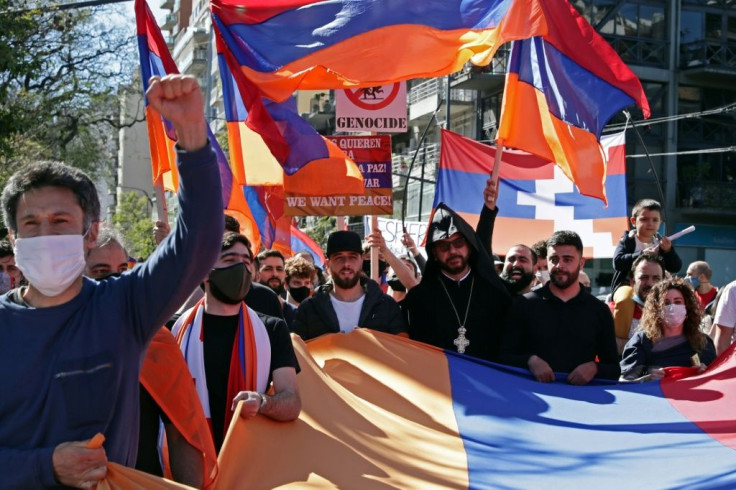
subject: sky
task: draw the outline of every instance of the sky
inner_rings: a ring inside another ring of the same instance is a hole
[[[134,1],[128,1],[118,4],[109,5],[104,7],[106,12],[109,16],[107,20],[114,23],[127,26],[131,31],[131,33],[135,33],[135,26]],[[160,9],[161,0],[146,0],[159,25],[163,22],[165,16],[169,11]]]
[[[150,8],[155,17],[160,25],[164,17],[168,11],[162,10],[159,6],[161,2],[156,0],[148,2]]]

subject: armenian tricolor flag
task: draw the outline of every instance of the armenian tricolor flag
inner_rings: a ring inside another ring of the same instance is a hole
[[[291,231],[290,244],[292,253],[295,254],[302,251],[306,251],[310,252],[314,259],[316,266],[323,268],[325,264],[325,258],[324,253],[319,245],[310,237],[306,233],[294,226],[292,226]]]
[[[166,74],[179,72],[169,52],[162,34],[145,0],[135,0],[135,8],[138,46],[141,64],[141,74],[144,94],[148,89],[150,77],[155,76],[165,76]],[[176,156],[174,148],[176,141],[176,135],[172,124],[151,107],[145,99],[145,115],[147,124],[151,157],[153,182],[172,192],[176,192],[178,185],[178,175],[176,167]]]
[[[499,143],[532,153],[548,161],[555,161],[566,176],[575,183],[581,194],[607,201],[605,188],[606,160],[599,143],[602,130],[613,115],[629,105],[638,104],[646,118],[650,115],[649,105],[640,82],[636,76],[623,62],[612,48],[566,0],[554,0],[542,4],[549,30],[546,34],[514,42],[512,46],[506,81],[501,119],[496,139]]]
[[[256,186],[282,186],[286,192],[305,195],[363,194],[363,179],[359,169],[337,146],[319,134],[297,113],[295,100],[289,97],[279,103],[262,96],[259,89],[241,72],[237,54],[243,51],[242,43],[214,13],[213,20],[217,44],[219,64],[227,124],[230,156],[234,167],[238,169],[238,179],[243,185]]]
[[[261,416],[245,419],[235,415],[217,462],[221,469],[213,488],[358,488],[362,489],[413,488],[586,488],[619,490],[623,488],[669,488],[724,489],[736,487],[736,420],[730,415],[736,402],[736,345],[725,352],[702,374],[680,379],[680,374],[690,368],[670,368],[674,373],[660,381],[632,384],[594,381],[586,386],[568,385],[563,374],[553,383],[538,383],[526,371],[490,363],[386,334],[359,328],[348,334],[330,334],[305,343],[293,338],[301,370],[298,376],[302,406],[300,419],[285,424]],[[108,478],[99,488],[186,488],[177,484],[109,463]]]
[[[468,60],[479,65],[487,65],[500,45],[511,40],[546,34],[548,28],[540,0],[446,0],[438,1],[394,0],[291,0],[278,2],[259,0],[212,0],[211,9],[218,29],[226,30],[240,48],[232,51],[242,72],[265,96],[276,102],[285,100],[297,89],[333,89],[378,86],[408,79],[440,76],[459,71]]]
[[[736,358],[733,348],[713,363],[706,373],[684,379],[671,378],[640,384],[594,382],[586,386],[569,386],[560,375],[555,383],[538,383],[527,371],[496,365],[391,335],[357,329],[350,333],[326,335],[306,343],[294,339],[301,371],[298,377],[303,409],[297,422],[281,423],[264,418],[234,419],[219,457],[221,471],[216,488],[430,488],[732,488],[736,483],[736,422],[730,414],[736,400]],[[243,454],[248,454],[248,464],[242,464]]]
[[[150,77],[179,73],[160,30],[145,0],[135,0],[135,9],[143,89],[147,92]],[[176,137],[173,125],[154,110],[146,100],[146,119],[148,128],[154,184],[162,182],[165,189],[175,192],[178,186],[174,146]],[[236,218],[239,222],[243,233],[248,236],[256,251],[261,247],[258,226],[253,217],[243,192],[218,142],[208,126],[209,141],[216,153],[221,180],[223,209]]]

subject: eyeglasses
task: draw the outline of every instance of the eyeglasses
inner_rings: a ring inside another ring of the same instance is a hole
[[[441,241],[435,242],[435,246],[438,251],[445,253],[449,251],[451,247],[455,249],[460,249],[466,246],[467,242],[464,236],[460,236],[452,241]]]

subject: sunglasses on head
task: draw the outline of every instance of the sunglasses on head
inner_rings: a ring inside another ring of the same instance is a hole
[[[449,241],[441,241],[435,242],[435,246],[437,250],[444,253],[449,251],[451,247],[456,249],[460,249],[464,247],[467,243],[465,237],[461,235],[457,238],[453,240]]]

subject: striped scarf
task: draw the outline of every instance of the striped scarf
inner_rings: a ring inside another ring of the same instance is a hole
[[[240,391],[256,391],[264,394],[268,387],[271,359],[271,349],[268,334],[263,323],[254,311],[242,303],[239,315],[239,323],[233,347],[228,382],[227,399],[231,401]],[[178,319],[172,330],[182,351],[195,383],[195,387],[207,419],[211,420],[211,415],[204,363],[203,335],[202,322],[204,310],[204,298]],[[226,433],[233,415],[230,403],[226,403],[225,421],[224,425]],[[247,310],[247,315],[242,314]]]

